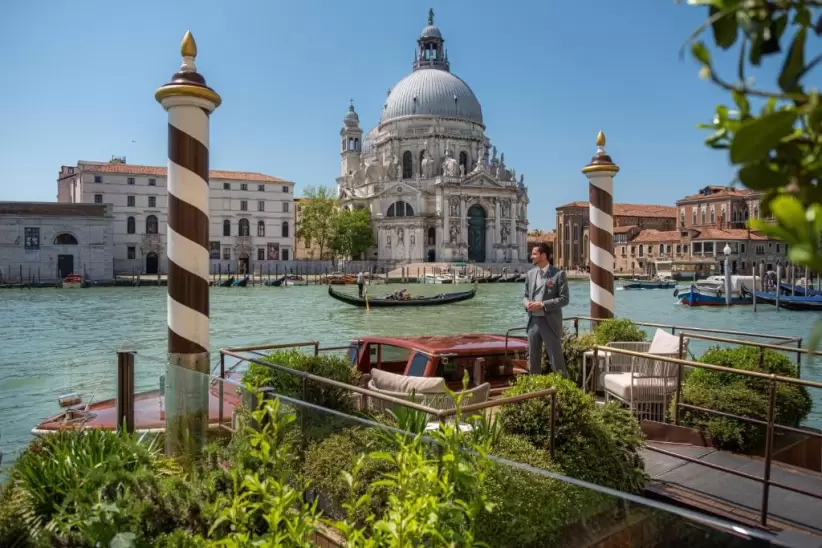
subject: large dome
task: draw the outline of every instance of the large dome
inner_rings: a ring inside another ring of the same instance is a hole
[[[461,79],[447,71],[437,68],[425,68],[416,70],[397,83],[391,90],[382,111],[380,123],[400,117],[413,116],[430,116],[456,118],[483,124],[481,105],[469,86]]]

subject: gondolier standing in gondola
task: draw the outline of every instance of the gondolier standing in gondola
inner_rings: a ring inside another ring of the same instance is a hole
[[[550,248],[546,243],[542,242],[532,248],[531,259],[536,268],[531,269],[526,275],[525,288],[522,303],[528,314],[529,374],[542,374],[542,356],[544,343],[553,370],[567,378],[562,345],[562,308],[569,304],[569,294],[566,273],[549,263]]]
[[[358,294],[361,299],[363,297],[364,283],[365,280],[364,275],[362,271],[360,271],[357,276],[356,282],[358,287]]]

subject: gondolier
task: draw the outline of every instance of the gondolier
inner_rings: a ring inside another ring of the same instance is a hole
[[[365,278],[364,280],[364,275],[362,271],[360,271],[357,276],[356,282],[358,287],[358,291],[359,297],[363,297],[364,284]]]

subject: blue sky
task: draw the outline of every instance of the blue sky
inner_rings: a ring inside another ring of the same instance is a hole
[[[0,7],[0,164],[0,200],[55,201],[57,174],[61,165],[125,155],[130,163],[164,165],[166,161],[166,115],[152,95],[179,68],[179,42],[188,28],[198,41],[198,68],[225,101],[211,119],[211,168],[261,172],[296,181],[299,187],[333,184],[339,170],[339,131],[351,97],[365,129],[375,126],[388,89],[410,71],[415,43],[431,5],[444,35],[452,71],[468,83],[481,102],[489,137],[529,186],[531,228],[553,229],[556,205],[588,198],[587,181],[580,171],[594,153],[596,132],[605,130],[609,152],[622,169],[615,181],[615,200],[623,202],[669,204],[707,184],[728,184],[733,174],[724,154],[706,149],[696,123],[710,120],[715,105],[726,100],[725,95],[697,76],[698,66],[689,58],[679,60],[679,46],[704,18],[704,9],[676,4],[671,0],[598,0],[507,2],[441,0],[336,2],[327,0],[221,2],[217,0],[116,2],[97,0],[57,1],[6,0]],[[732,80],[734,61],[730,58],[721,65]],[[773,83],[774,67],[765,67],[763,77]]]

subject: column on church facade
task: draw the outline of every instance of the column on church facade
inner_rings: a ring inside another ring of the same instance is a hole
[[[495,216],[494,234],[494,240],[497,245],[501,242],[500,231],[503,225],[501,217],[500,199],[499,198],[495,200],[494,209],[495,207],[494,218]],[[496,249],[494,251],[494,261],[502,261],[504,258],[502,250]]]

